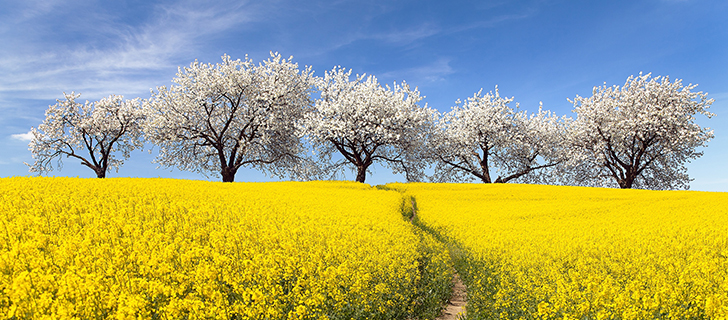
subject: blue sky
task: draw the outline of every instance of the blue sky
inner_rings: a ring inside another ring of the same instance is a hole
[[[383,84],[404,80],[420,89],[429,107],[448,112],[457,99],[464,99],[481,89],[488,92],[498,85],[501,95],[513,96],[523,109],[536,112],[539,103],[560,115],[573,116],[568,98],[591,95],[594,85],[623,85],[628,76],[645,72],[699,84],[698,89],[716,100],[710,110],[718,115],[710,120],[700,115],[697,123],[714,129],[716,138],[710,142],[703,157],[688,165],[692,190],[728,191],[728,169],[724,166],[728,152],[728,74],[728,2],[721,0],[565,1],[220,1],[210,4],[206,1],[109,1],[13,0],[0,3],[0,177],[29,175],[24,162],[33,162],[24,134],[42,122],[45,110],[66,92],[81,92],[81,99],[94,101],[111,94],[148,98],[150,89],[169,84],[180,66],[187,66],[194,60],[216,63],[224,53],[241,60],[247,54],[257,62],[266,59],[271,51],[277,51],[302,65],[312,65],[318,76],[338,65],[363,73],[376,75]],[[113,177],[170,177],[188,179],[205,179],[200,174],[157,168],[151,161],[155,154],[137,150]],[[50,175],[92,177],[92,171],[69,159],[61,170]],[[405,179],[379,167],[366,181],[377,185]],[[269,181],[257,171],[241,170],[235,181]]]

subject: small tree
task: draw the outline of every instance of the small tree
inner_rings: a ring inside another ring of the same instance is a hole
[[[226,55],[222,57],[222,64],[202,64],[196,61],[188,68],[180,69],[171,88],[161,87],[144,106],[149,119],[145,128],[148,137],[161,149],[156,162],[164,166],[175,166],[182,170],[189,170],[203,173],[220,172],[223,182],[233,182],[236,173],[242,166],[250,166],[278,176],[294,175],[293,167],[298,161],[297,154],[303,149],[296,133],[296,123],[312,103],[310,96],[314,84],[311,68],[299,71],[297,64],[281,58],[279,54],[271,52],[271,58],[256,66],[247,56],[244,61],[232,59]]]
[[[27,164],[32,172],[44,173],[53,170],[52,160],[57,158],[57,165],[59,169],[63,167],[62,156],[71,157],[80,160],[82,164],[93,170],[98,178],[104,178],[110,166],[117,170],[129,156],[131,151],[143,146],[141,126],[144,119],[139,99],[123,100],[123,96],[113,95],[93,103],[86,101],[85,105],[75,101],[81,95],[73,93],[64,95],[66,100],[60,100],[54,105],[49,106],[45,113],[46,119],[37,129],[31,128],[33,138],[29,144],[29,148],[35,160],[33,165]],[[116,157],[114,153],[121,153],[121,159]]]
[[[364,183],[369,166],[378,161],[388,167],[395,173],[403,173],[408,181],[416,181],[421,179],[424,166],[421,155],[425,142],[431,131],[435,113],[432,109],[420,107],[417,103],[422,100],[417,89],[413,90],[405,83],[382,87],[374,76],[357,76],[354,80],[350,80],[351,72],[338,67],[327,73],[320,83],[321,98],[316,101],[314,111],[306,117],[303,127],[313,146],[317,149],[322,162],[330,163],[333,155],[340,154],[344,158],[324,168],[324,172],[334,175],[348,165],[356,171],[356,181]]]
[[[485,183],[504,183],[516,180],[531,182],[543,181],[544,171],[562,162],[560,142],[563,136],[563,131],[558,118],[549,111],[543,111],[540,107],[538,113],[529,117],[525,112],[517,112],[508,106],[514,99],[500,97],[496,86],[495,95],[491,92],[483,95],[482,90],[463,103],[459,100],[450,112],[445,114],[439,122],[432,144],[430,157],[436,161],[435,172],[431,179],[438,182],[457,181],[471,181],[477,179]],[[493,179],[495,173],[498,177]]]
[[[657,77],[650,79],[650,74],[640,75],[636,77],[630,76],[623,87],[594,87],[592,96],[588,98],[577,96],[573,101],[577,118],[570,126],[570,168],[574,184],[607,186],[616,184],[621,188],[670,189],[689,188],[689,177],[684,164],[703,155],[695,149],[705,146],[713,136],[712,130],[702,128],[693,121],[696,114],[704,114],[709,118],[715,115],[707,111],[713,101],[701,92],[691,92],[697,85],[683,86],[681,80],[670,82],[669,77]]]

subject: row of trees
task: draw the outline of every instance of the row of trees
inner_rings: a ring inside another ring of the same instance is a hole
[[[431,180],[441,182],[469,181],[543,183],[631,188],[666,189],[687,188],[689,180],[684,164],[703,155],[697,150],[714,136],[711,130],[696,125],[695,114],[714,116],[707,110],[713,101],[701,92],[693,92],[695,85],[683,86],[680,80],[642,75],[628,78],[624,86],[595,87],[591,98],[577,97],[572,100],[577,119],[561,117],[543,109],[531,114],[510,106],[514,99],[500,96],[498,90],[484,94],[480,91],[465,101],[458,101],[451,111],[443,114],[419,104],[423,97],[406,83],[382,86],[374,76],[356,75],[338,66],[317,78],[310,67],[301,69],[291,60],[272,53],[269,59],[256,65],[251,59],[235,60],[226,55],[216,64],[191,63],[190,67],[180,68],[171,87],[158,87],[149,100],[125,100],[120,96],[111,96],[96,102],[78,103],[79,94],[71,93],[47,110],[45,121],[35,130],[29,146],[35,160],[30,171],[42,173],[52,170],[54,159],[60,168],[64,156],[78,159],[103,179],[110,168],[118,169],[134,150],[149,142],[160,149],[155,162],[162,166],[205,173],[219,173],[224,182],[232,182],[240,167],[252,167],[274,176],[301,180],[316,179],[335,179],[349,168],[356,172],[356,181],[363,182],[371,165],[378,162],[412,181]]]

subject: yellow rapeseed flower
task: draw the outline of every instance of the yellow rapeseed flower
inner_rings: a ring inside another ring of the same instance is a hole
[[[467,318],[535,319],[719,319],[728,317],[728,193],[673,191],[621,190],[596,188],[503,184],[483,185],[467,184],[389,184],[389,188],[398,190],[416,198],[419,220],[427,227],[437,231],[459,247],[462,264],[458,269],[468,287]]]
[[[424,291],[423,274],[431,274],[426,280],[449,284],[449,266],[443,247],[418,231],[402,217],[403,195],[395,191],[379,190],[363,184],[348,182],[223,183],[161,179],[132,179],[22,178],[0,178],[0,318],[107,319],[187,318],[192,319],[295,319],[404,318],[417,314]]]

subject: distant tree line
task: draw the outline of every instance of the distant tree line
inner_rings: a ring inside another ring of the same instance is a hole
[[[62,158],[75,158],[103,179],[110,168],[118,169],[134,150],[143,147],[145,140],[160,149],[155,162],[161,166],[209,174],[219,173],[223,182],[233,182],[240,167],[256,168],[271,176],[300,180],[336,179],[347,170],[354,170],[357,181],[364,182],[372,164],[378,163],[404,175],[408,181],[507,183],[511,182],[654,189],[687,189],[689,185],[686,163],[703,155],[700,149],[713,137],[713,131],[695,124],[695,114],[714,116],[707,110],[713,102],[705,93],[692,91],[696,86],[648,74],[629,77],[623,86],[595,86],[591,97],[576,96],[572,101],[577,119],[561,117],[543,109],[531,114],[510,106],[514,99],[500,96],[498,88],[485,94],[481,91],[463,101],[457,100],[451,111],[443,114],[421,103],[422,95],[405,82],[382,86],[374,76],[358,75],[352,78],[352,71],[337,66],[320,77],[314,76],[311,67],[300,69],[297,64],[272,52],[268,60],[255,65],[251,59],[235,60],[226,55],[216,64],[205,64],[195,61],[188,67],[180,68],[171,87],[158,87],[147,100],[129,100],[113,95],[95,102],[78,103],[79,93],[64,94],[64,99],[48,108],[44,122],[31,130],[33,138],[29,145],[35,161],[29,170],[41,174],[62,167]]]

